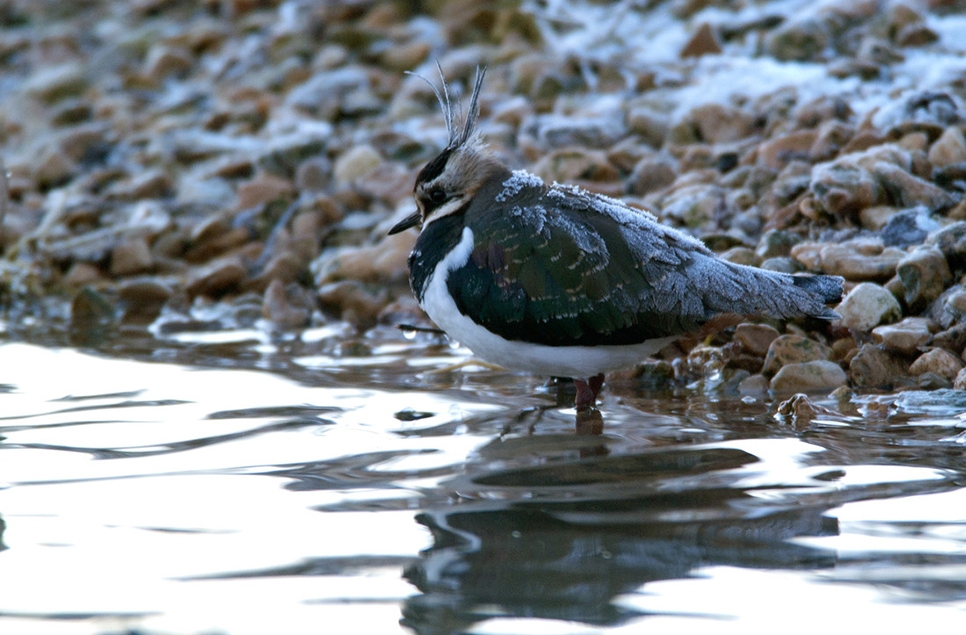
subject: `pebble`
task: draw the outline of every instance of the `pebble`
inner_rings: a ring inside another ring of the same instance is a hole
[[[827,274],[844,276],[847,280],[854,281],[885,280],[895,275],[898,264],[907,253],[903,250],[892,247],[884,247],[880,239],[871,240],[859,239],[842,243],[821,245],[818,250],[818,258],[814,260],[800,258],[799,254],[808,253],[809,246],[795,245],[790,251],[791,256],[803,264],[808,269],[821,271]]]
[[[909,380],[906,371],[907,366],[901,359],[877,346],[870,344],[864,344],[849,363],[849,373],[852,385],[858,388],[868,388],[891,389],[905,384]]]
[[[704,21],[690,38],[680,52],[680,58],[700,57],[704,55],[717,54],[721,53],[723,49],[720,41],[713,27],[708,23]]]
[[[112,249],[111,256],[110,273],[114,276],[126,276],[149,271],[153,265],[153,259],[150,247],[145,237],[133,237],[119,243]]]
[[[831,355],[831,350],[828,346],[799,335],[787,334],[775,338],[769,346],[765,358],[762,373],[766,375],[772,375],[785,365],[802,363],[819,360],[828,360]]]
[[[671,157],[661,156],[643,157],[635,166],[627,181],[626,192],[633,195],[640,196],[668,187],[674,182],[678,175],[676,163]]]
[[[916,359],[909,368],[909,373],[914,376],[921,375],[925,373],[933,373],[951,381],[955,379],[964,366],[963,361],[942,348],[935,348],[923,354]]]
[[[847,328],[857,331],[866,332],[881,324],[888,324],[898,321],[902,316],[902,310],[896,298],[887,290],[881,286],[870,282],[857,284],[834,310],[841,316],[841,324]]]
[[[966,266],[966,221],[958,221],[946,226],[927,237],[925,244],[936,246],[945,256],[950,267],[959,268]]]
[[[350,148],[336,159],[333,170],[333,174],[337,182],[344,184],[350,184],[359,179],[363,178],[377,168],[383,160],[378,151],[370,145],[364,144]]]
[[[318,272],[317,281],[319,285],[341,280],[352,280],[370,283],[377,282],[399,282],[408,280],[407,259],[414,245],[416,237],[414,232],[403,232],[398,234],[383,237],[379,243],[370,246],[341,251],[333,255],[323,254],[313,265],[313,269]]]
[[[862,209],[878,204],[884,197],[883,187],[879,178],[860,164],[847,157],[834,162],[817,165],[813,171],[812,181],[809,188],[814,199],[819,206],[833,216],[840,217],[857,212]]]
[[[814,360],[809,362],[787,364],[782,366],[771,380],[770,385],[771,390],[776,393],[807,392],[826,392],[847,384],[848,380],[846,373],[839,365],[834,362],[825,360]]]
[[[930,147],[927,158],[934,167],[941,168],[966,161],[966,137],[960,127],[952,126],[945,129],[943,133]]]
[[[966,368],[959,371],[955,378],[953,382],[953,389],[961,391],[966,391]]]
[[[314,301],[305,288],[300,285],[292,283],[286,284],[278,279],[273,279],[264,292],[262,311],[263,316],[275,326],[283,330],[292,330],[304,327],[309,324],[313,311]]]
[[[888,218],[878,227],[871,227],[875,229],[881,229],[880,237],[885,245],[904,248],[923,243],[929,233],[940,228],[938,221],[934,220],[926,207],[918,207],[897,211],[890,207],[880,207],[871,209],[887,210]],[[862,224],[868,226],[864,219]],[[862,212],[867,213],[868,209]]]
[[[239,209],[248,209],[281,199],[287,199],[292,197],[294,193],[293,184],[289,180],[268,174],[261,174],[238,185],[237,192],[237,205]]]
[[[323,310],[333,314],[339,319],[343,320],[362,330],[368,329],[378,323],[379,316],[389,303],[388,295],[384,289],[377,292],[372,290],[361,282],[352,280],[344,280],[323,285],[319,288],[317,297]]]
[[[88,87],[88,79],[84,66],[77,62],[66,62],[61,64],[43,67],[26,81],[23,87],[25,93],[39,100],[49,104],[68,98],[78,96]]]
[[[906,355],[911,355],[928,342],[932,336],[930,328],[931,321],[924,318],[906,318],[896,324],[878,326],[872,329],[872,336],[875,343],[880,344],[885,348]]]
[[[776,328],[766,324],[744,323],[735,326],[734,341],[740,344],[743,350],[753,355],[760,357],[764,357],[768,352],[770,345],[781,335]]]
[[[752,374],[741,381],[738,387],[738,393],[743,396],[748,396],[757,397],[766,395],[770,387],[770,382],[764,375],[758,374]]]
[[[760,166],[777,171],[782,169],[794,160],[809,159],[811,155],[811,149],[815,144],[819,134],[813,130],[799,130],[786,133],[766,141],[759,146],[757,152],[757,162]]]
[[[898,166],[883,162],[875,164],[874,173],[875,177],[883,184],[890,201],[899,206],[904,207],[924,206],[931,211],[939,211],[950,208],[958,202],[961,197],[908,172]]]
[[[712,144],[728,143],[742,139],[750,135],[754,125],[754,118],[751,113],[741,109],[714,103],[709,103],[695,108],[690,111],[687,118],[689,124],[695,127],[699,140]]]
[[[191,297],[201,296],[217,298],[231,291],[238,291],[247,277],[247,269],[239,256],[232,256],[214,261],[191,272],[185,284],[185,291]]]
[[[903,285],[905,303],[912,312],[917,313],[925,309],[927,305],[940,296],[945,288],[953,279],[945,258],[940,250],[934,247],[923,247],[913,251],[899,262],[897,268],[897,274]]]

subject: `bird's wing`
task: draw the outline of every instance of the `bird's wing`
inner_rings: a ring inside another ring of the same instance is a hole
[[[606,213],[600,206],[614,203],[585,194],[565,193],[550,189],[534,203],[523,206],[508,205],[492,207],[466,217],[475,243],[466,265],[450,272],[446,283],[460,311],[489,330],[508,339],[552,345],[612,345],[627,344],[693,332],[712,316],[696,294],[691,277],[694,254],[711,255],[702,244],[658,224],[649,215],[621,206],[621,214]]]

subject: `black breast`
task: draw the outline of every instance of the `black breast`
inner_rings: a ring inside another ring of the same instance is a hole
[[[418,301],[422,303],[428,281],[440,261],[460,243],[464,226],[463,215],[459,213],[454,213],[438,218],[423,228],[408,261],[410,272],[410,281],[411,287]]]

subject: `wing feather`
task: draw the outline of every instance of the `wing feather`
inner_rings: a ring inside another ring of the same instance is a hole
[[[726,314],[757,315],[786,318],[808,315],[831,317],[825,306],[841,288],[841,280],[826,276],[816,283],[801,283],[801,277],[736,265],[716,257],[701,242],[656,221],[651,215],[627,207],[618,201],[580,191],[527,187],[505,205],[471,206],[464,220],[474,234],[475,245],[466,265],[450,272],[446,283],[460,311],[503,338],[551,345],[622,345],[696,332],[712,319]]]

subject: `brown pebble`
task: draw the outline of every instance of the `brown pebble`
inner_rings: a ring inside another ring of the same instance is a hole
[[[372,328],[378,321],[378,317],[388,303],[388,295],[384,289],[374,292],[358,281],[347,280],[324,285],[318,291],[318,299],[323,310],[329,312],[361,329]]]
[[[111,253],[110,273],[115,276],[125,276],[144,272],[150,270],[153,264],[151,249],[146,238],[140,236],[125,240],[114,247]]]
[[[762,373],[766,375],[774,374],[782,367],[787,364],[807,362],[817,360],[828,360],[831,354],[831,350],[828,346],[799,335],[782,335],[772,341],[768,348],[763,367]]]
[[[921,318],[907,318],[896,324],[876,326],[872,331],[873,341],[881,345],[885,348],[906,355],[910,355],[916,352],[919,347],[927,343],[931,337],[928,320]]]
[[[119,298],[129,303],[142,304],[149,304],[164,303],[175,294],[170,283],[151,278],[144,278],[140,279],[132,279],[119,284],[118,293]]]
[[[846,374],[839,365],[834,362],[826,360],[815,360],[806,362],[785,364],[779,369],[770,382],[770,389],[776,393],[807,392],[826,392],[846,384],[848,379]]]
[[[228,230],[224,233],[196,243],[189,248],[184,255],[184,259],[190,262],[203,262],[248,243],[251,239],[250,231],[243,227],[235,227]]]
[[[297,329],[308,325],[312,315],[313,303],[305,288],[296,284],[286,285],[281,279],[273,279],[265,291],[262,307],[262,315],[277,327],[286,330]]]
[[[966,138],[961,128],[954,125],[945,130],[941,136],[929,147],[928,160],[933,166],[941,168],[966,161]]]
[[[817,130],[796,130],[779,136],[764,142],[757,149],[757,160],[759,165],[775,170],[780,170],[793,160],[808,160],[818,137]]]
[[[901,359],[877,346],[870,344],[864,344],[852,359],[849,366],[849,372],[853,385],[858,388],[877,388],[890,389],[908,382],[905,365]]]
[[[935,348],[925,353],[916,359],[909,368],[909,373],[914,376],[923,374],[929,372],[934,373],[950,381],[954,380],[964,365],[963,361],[947,351],[941,348]]]
[[[903,250],[892,247],[883,248],[880,241],[855,240],[844,243],[823,245],[819,249],[819,269],[827,274],[840,275],[851,281],[862,281],[885,280],[893,276],[900,261],[907,254]],[[796,245],[791,250],[792,257],[798,259]]]
[[[104,276],[98,267],[90,263],[78,261],[73,263],[65,275],[64,282],[67,286],[74,287],[79,287],[94,284],[105,280]]]
[[[250,180],[239,185],[237,194],[239,209],[246,209],[281,199],[291,198],[295,192],[291,181],[274,175],[263,174],[257,176]]]
[[[192,271],[185,285],[185,291],[191,296],[219,297],[229,292],[238,290],[247,277],[247,270],[239,256],[231,256],[216,261]]]
[[[773,341],[781,335],[774,327],[765,324],[743,323],[735,327],[734,340],[741,345],[744,350],[753,355],[764,357]]]
[[[699,57],[704,55],[713,54],[720,54],[723,49],[720,41],[713,27],[708,23],[704,22],[698,28],[682,49],[680,53],[681,58]]]

